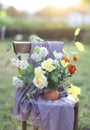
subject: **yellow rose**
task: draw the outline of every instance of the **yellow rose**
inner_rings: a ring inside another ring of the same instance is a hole
[[[49,58],[49,59],[44,61],[44,63],[43,61],[41,65],[42,67],[42,68],[49,72],[53,71],[56,67],[53,65],[53,59]]]
[[[35,76],[33,80],[34,85],[38,88],[41,89],[45,87],[47,87],[48,81],[47,83],[47,78],[43,75],[39,75],[41,76]]]

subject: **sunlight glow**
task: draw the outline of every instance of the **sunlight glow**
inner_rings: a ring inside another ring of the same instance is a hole
[[[77,6],[79,4],[80,0],[24,0],[26,1],[18,0],[0,0],[1,3],[7,7],[8,6],[14,6],[16,9],[21,10],[25,10],[31,13],[33,13],[45,7],[46,6],[51,5],[63,8],[66,8],[72,6]]]
[[[80,0],[56,0],[58,1],[54,0],[54,2],[53,0],[51,4],[55,5],[62,8],[66,8],[72,6],[77,6],[79,4]]]

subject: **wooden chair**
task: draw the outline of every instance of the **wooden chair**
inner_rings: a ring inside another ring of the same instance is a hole
[[[22,42],[18,41],[20,42],[16,41],[13,41],[13,46],[14,52],[15,54],[20,53],[29,53],[31,48],[31,43],[29,42],[24,42],[20,41]],[[78,130],[78,102],[75,103],[74,112],[75,117],[74,121],[74,125],[73,130]],[[22,130],[27,130],[27,121],[22,121]],[[39,129],[34,126],[33,127],[33,130],[37,130]],[[21,56],[17,57],[21,60]]]

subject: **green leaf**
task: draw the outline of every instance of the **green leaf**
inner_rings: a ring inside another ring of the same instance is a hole
[[[5,66],[7,67],[11,62],[9,58],[6,62]]]
[[[44,88],[44,92],[50,92],[50,88]]]
[[[26,99],[27,97],[27,99],[31,97],[31,94],[27,93],[25,96]]]
[[[32,85],[32,79],[29,79],[28,82],[29,85]]]
[[[36,46],[33,51],[34,53],[38,53],[40,50],[41,49],[37,46]]]
[[[58,82],[58,76],[54,76],[53,74],[52,79],[54,82]]]
[[[34,72],[34,68],[32,64],[30,64],[27,69],[27,72],[30,73]]]
[[[23,79],[24,83],[27,84],[28,83],[28,79],[24,78]]]
[[[11,44],[10,43],[6,45],[6,51],[10,51],[11,47]]]
[[[20,69],[19,72],[20,75],[22,75],[26,72],[25,71],[24,69]]]
[[[32,91],[31,94],[36,94],[37,93],[37,89],[36,89]]]

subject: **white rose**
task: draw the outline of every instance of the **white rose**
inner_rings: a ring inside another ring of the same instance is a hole
[[[44,75],[39,75],[41,76],[35,76],[33,80],[34,85],[38,88],[40,89],[44,89],[42,88],[47,87],[48,84],[47,79]]]
[[[45,47],[41,47],[40,50],[40,52],[39,52],[42,57],[43,58],[47,56],[48,55],[48,51]]]

